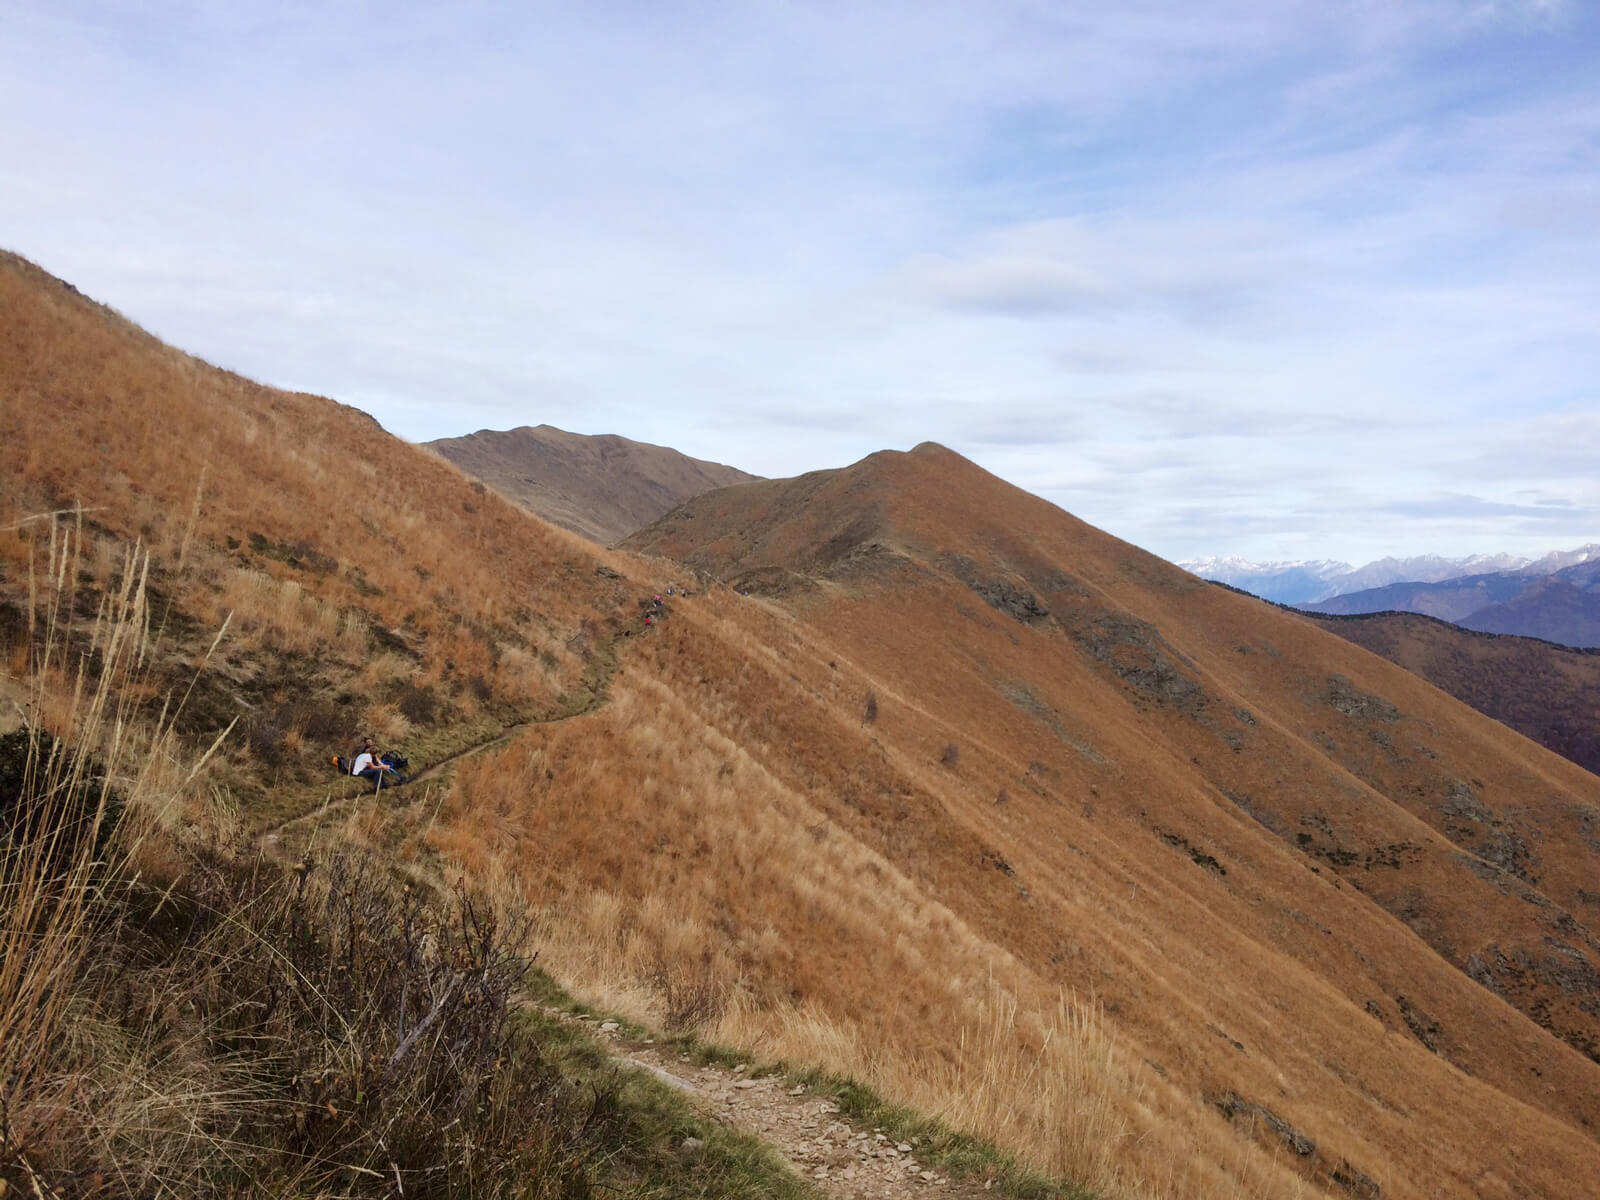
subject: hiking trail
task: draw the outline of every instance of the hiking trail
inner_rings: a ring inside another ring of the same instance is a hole
[[[596,712],[608,702],[610,683],[620,668],[614,641],[598,659],[595,675],[584,684],[590,698],[580,707],[557,716],[532,718],[503,726],[500,733],[456,751],[425,767],[404,784],[384,789],[365,787],[336,797],[332,790],[345,784],[343,778],[327,785],[323,802],[297,812],[290,812],[278,820],[255,827],[255,834],[266,846],[274,845],[288,829],[302,823],[321,820],[363,798],[381,797],[388,791],[399,797],[395,803],[410,804],[418,786],[438,779],[458,763],[484,752],[506,745],[520,732],[533,726],[555,725]]]
[[[759,1138],[798,1176],[830,1200],[908,1200],[914,1196],[973,1200],[991,1193],[990,1181],[955,1181],[920,1160],[916,1147],[842,1114],[836,1101],[777,1075],[751,1076],[747,1064],[731,1068],[694,1062],[671,1045],[658,1045],[654,1038],[630,1036],[614,1021],[547,1008],[546,1014],[561,1021],[582,1023],[598,1038],[618,1068],[642,1071],[682,1094],[705,1118]],[[418,787],[441,779],[456,763],[505,745],[530,726],[555,724],[597,712],[607,701],[610,683],[619,665],[613,658],[599,670],[588,702],[576,711],[509,724],[497,735],[464,748],[426,767],[396,792],[395,803],[410,809],[429,792]],[[264,849],[279,850],[283,838],[299,825],[318,825],[360,801],[383,797],[383,791],[365,788],[340,797],[329,794],[321,804],[256,830]],[[679,1152],[694,1153],[694,1139],[686,1139]]]
[[[971,1200],[992,1193],[991,1181],[955,1181],[920,1160],[915,1146],[844,1116],[835,1101],[777,1075],[751,1076],[745,1063],[732,1068],[695,1064],[689,1056],[649,1038],[631,1038],[617,1022],[546,1009],[548,1016],[586,1023],[619,1066],[641,1070],[681,1093],[706,1117],[758,1137],[778,1153],[794,1172],[831,1200],[905,1200],[912,1197],[939,1197]],[[680,1150],[690,1154],[696,1147],[686,1144]]]

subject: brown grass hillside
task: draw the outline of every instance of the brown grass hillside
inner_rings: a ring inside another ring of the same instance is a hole
[[[686,500],[709,490],[756,478],[733,467],[692,458],[677,451],[612,435],[581,435],[542,425],[503,431],[482,430],[469,435],[429,442],[428,447],[534,514],[603,545],[609,545],[652,522]]]
[[[583,996],[773,1056],[826,1065],[997,1141],[1107,1197],[1564,1197],[1600,1173],[1600,1068],[1594,1063],[1596,779],[1363,650],[1260,603],[1206,585],[931,446],[792,481],[752,482],[698,497],[617,552],[603,551],[521,512],[348,407],[257,386],[182,356],[19,259],[0,260],[0,620],[8,701],[35,645],[40,576],[83,522],[85,553],[61,585],[91,615],[118,581],[119,542],[140,537],[151,549],[149,662],[122,697],[148,709],[190,678],[232,612],[177,730],[196,745],[240,719],[192,790],[237,801],[245,815],[304,809],[322,744],[368,728],[447,753],[528,718],[555,717],[460,765],[436,815],[365,806],[344,821],[377,845],[403,819],[409,870],[434,869],[532,901],[541,964]],[[640,605],[670,582],[687,586],[646,631]]]
[[[321,780],[329,757],[364,731],[410,751],[419,764],[534,713],[583,703],[592,650],[616,624],[619,584],[599,575],[585,542],[528,517],[432,454],[397,440],[362,412],[321,398],[268,389],[183,355],[15,255],[0,255],[0,441],[5,485],[0,490],[0,649],[20,668],[30,561],[49,538],[52,512],[86,531],[81,602],[89,606],[112,578],[120,545],[138,538],[152,550],[154,609],[175,679],[200,656],[230,612],[229,633],[185,708],[186,729],[202,740],[237,719],[229,750],[233,783],[248,796],[266,786]]]
[[[1446,692],[1592,772],[1600,775],[1600,651],[1575,649],[1539,639],[1477,632],[1419,614],[1388,612],[1341,617],[1307,614],[1321,627],[1407,668]]]
[[[707,977],[741,998],[730,1021],[751,1035],[824,1046],[933,1095],[959,1077],[961,1032],[975,1029],[983,990],[999,986],[1036,1030],[1065,990],[1104,1003],[1161,1119],[1124,1102],[1118,1114],[1150,1154],[1184,1112],[1210,1163],[1232,1135],[1222,1113],[1249,1114],[1281,1155],[1262,1108],[1317,1142],[1316,1153],[1283,1158],[1326,1184],[1346,1160],[1395,1195],[1557,1195],[1596,1166],[1594,867],[1596,780],[1387,663],[1263,604],[1210,587],[992,478],[945,450],[927,447],[793,480],[748,484],[699,497],[629,542],[775,598],[752,611],[728,590],[681,603],[654,644],[658,672],[595,724],[627,751],[600,757],[651,763],[640,781],[594,771],[586,733],[529,740],[550,788],[521,818],[551,899],[603,888],[661,915],[656,930],[633,912],[612,933],[647,982],[659,948],[720,934]]]

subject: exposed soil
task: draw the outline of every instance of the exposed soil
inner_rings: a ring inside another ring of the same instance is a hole
[[[697,1109],[711,1119],[759,1137],[775,1149],[795,1171],[827,1196],[842,1200],[896,1200],[903,1197],[979,1197],[991,1190],[990,1182],[953,1181],[918,1158],[917,1147],[843,1116],[833,1099],[810,1094],[803,1085],[792,1085],[782,1076],[749,1077],[744,1067],[697,1065],[671,1047],[628,1037],[615,1022],[605,1021],[596,1028],[617,1062],[644,1070],[688,1096]],[[694,1153],[695,1146],[687,1145],[683,1152]]]

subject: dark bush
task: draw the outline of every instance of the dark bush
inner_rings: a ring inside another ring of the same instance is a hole
[[[590,1195],[589,1175],[615,1100],[607,1090],[580,1092],[565,1082],[516,1008],[530,964],[520,952],[525,923],[507,919],[464,890],[438,903],[355,857],[334,857],[325,868],[304,860],[289,874],[265,862],[212,848],[196,852],[184,889],[128,890],[117,934],[104,942],[121,967],[102,961],[104,1003],[130,1032],[169,1027],[172,1013],[186,1014],[174,1043],[189,1061],[204,1059],[226,1103],[189,1109],[184,1159],[145,1157],[135,1130],[109,1141],[60,1131],[53,1145],[0,1146],[0,1179],[20,1157],[61,1195],[88,1194],[102,1178],[120,1179],[129,1195],[164,1194],[176,1178],[194,1195],[270,1194],[579,1200]]]
[[[122,798],[108,786],[103,768],[94,758],[80,757],[57,738],[42,730],[18,729],[0,736],[0,851],[7,847],[53,843],[52,854],[65,863],[92,837],[95,849],[103,848],[124,808]]]
[[[403,715],[414,724],[426,726],[433,725],[438,719],[440,704],[431,686],[425,685],[417,685],[409,682],[402,687],[396,699],[396,706]]]

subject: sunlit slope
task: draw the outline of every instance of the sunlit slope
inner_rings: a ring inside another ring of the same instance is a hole
[[[529,517],[348,407],[261,387],[177,353],[18,258],[0,260],[0,652],[22,652],[17,600],[54,532],[37,515],[60,506],[89,539],[77,599],[91,610],[125,536],[154,547],[155,645],[175,680],[190,676],[227,612],[234,618],[186,711],[203,741],[237,716],[216,783],[250,810],[317,776],[324,752],[359,730],[457,748],[519,719],[577,715],[527,729],[508,749],[465,762],[432,830],[443,861],[482,875],[499,867],[538,904],[544,963],[573,983],[773,1052],[843,1067],[1118,1196],[1287,1196],[1298,1182],[1348,1196],[1565,1196],[1600,1173],[1592,1038],[1595,781],[1379,660],[1267,607],[1204,585],[931,447],[816,476],[715,492],[667,517],[638,545],[693,560],[758,595],[707,584],[667,559],[607,554]],[[672,582],[690,587],[647,634],[637,605]],[[605,698],[595,686],[613,660],[622,666]]]
[[[0,605],[0,616],[23,611],[30,556],[45,561],[52,509],[86,538],[83,604],[115,576],[116,547],[137,538],[149,545],[164,654],[178,679],[200,658],[230,612],[229,631],[185,707],[185,722],[202,739],[239,720],[223,754],[238,767],[232,782],[247,792],[266,783],[324,778],[330,753],[347,752],[353,736],[371,730],[386,743],[429,754],[466,743],[512,719],[559,704],[582,688],[588,651],[615,622],[619,586],[596,573],[592,547],[523,513],[435,456],[385,433],[367,414],[324,398],[266,388],[182,354],[19,257],[0,253],[0,531]],[[0,652],[20,653],[21,626],[0,619]]]
[[[557,891],[576,875],[595,888],[653,897],[676,922],[708,922],[739,947],[734,966],[769,1000],[812,1001],[872,1044],[948,1059],[987,961],[1032,1005],[1062,986],[1095,991],[1149,1068],[1198,1113],[1230,1094],[1266,1108],[1315,1138],[1324,1181],[1343,1155],[1394,1195],[1467,1194],[1561,1194],[1556,1180],[1593,1175],[1600,1071],[1582,1052],[1594,1046],[1593,821],[1600,796],[1595,779],[1385,662],[1264,604],[1211,587],[996,480],[945,450],[929,446],[790,481],[752,483],[698,497],[629,542],[776,599],[762,616],[722,589],[679,604],[652,645],[654,674],[634,679],[606,734],[619,750],[594,756],[576,731],[544,739],[551,802],[526,814]],[[835,838],[862,860],[810,874]]]
[[[1388,612],[1347,616],[1314,615],[1310,618],[1322,627],[1399,664],[1466,703],[1596,774],[1600,772],[1600,651],[1578,649],[1528,637],[1480,633],[1417,613]]]

